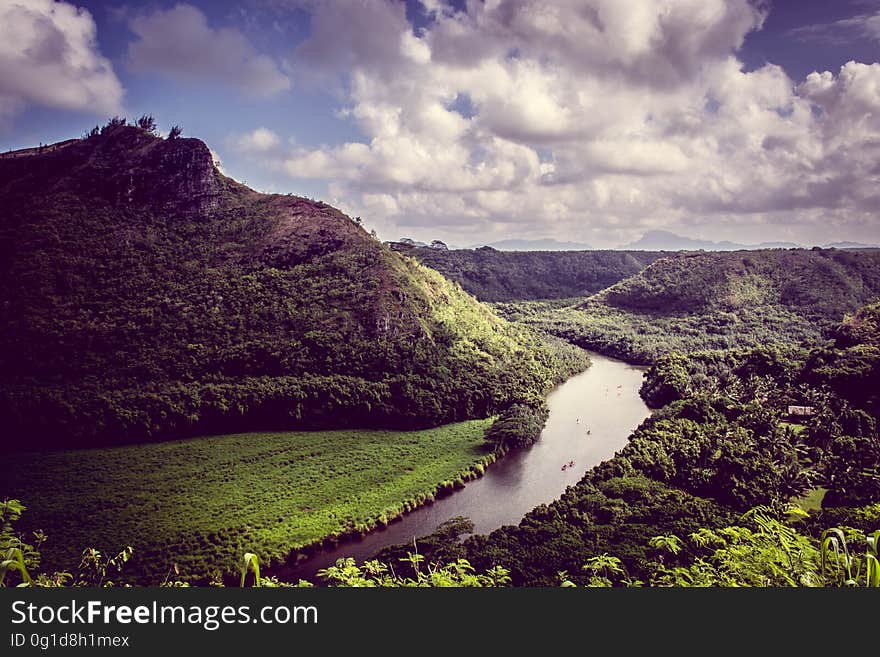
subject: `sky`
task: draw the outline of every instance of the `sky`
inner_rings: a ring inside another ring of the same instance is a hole
[[[880,0],[406,0],[210,0],[137,2],[122,0],[0,0],[0,151],[77,137],[113,116],[153,115],[164,132],[174,125],[209,144],[225,173],[261,191],[297,194],[326,201],[359,218],[384,239],[404,237],[468,246],[507,238],[552,238],[611,248],[633,241],[646,231],[662,229],[700,239],[818,244],[847,240],[880,244]]]

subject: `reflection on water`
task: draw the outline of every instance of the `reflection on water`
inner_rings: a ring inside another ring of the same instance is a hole
[[[475,533],[488,533],[502,525],[517,524],[526,513],[535,507],[556,500],[568,487],[579,481],[587,470],[608,459],[625,444],[630,434],[648,416],[649,411],[638,394],[644,369],[591,353],[592,366],[585,372],[571,378],[552,392],[548,398],[550,414],[540,440],[531,448],[514,452],[490,467],[482,478],[469,482],[464,489],[410,513],[385,529],[371,533],[362,540],[345,542],[335,548],[318,552],[295,568],[283,568],[277,573],[285,579],[305,578],[313,579],[316,571],[334,563],[340,557],[350,556],[362,561],[388,545],[410,542],[416,537],[431,533],[438,525],[455,516],[467,516],[475,525]]]

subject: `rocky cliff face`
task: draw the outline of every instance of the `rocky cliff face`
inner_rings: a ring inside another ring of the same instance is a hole
[[[179,212],[192,216],[206,215],[216,210],[219,203],[219,174],[214,167],[212,155],[204,143],[195,139],[174,139],[176,140],[155,142],[145,149],[142,162],[132,162],[132,168],[127,177],[125,190],[128,195],[125,199],[155,204],[157,210],[165,212]],[[145,171],[151,173],[142,176]]]
[[[61,149],[51,145],[38,149],[27,149],[8,154],[0,160],[0,191],[27,195],[51,191],[39,188],[47,179],[52,181],[52,191],[77,193],[82,189],[94,190],[98,195],[118,206],[149,207],[164,214],[180,214],[190,218],[207,215],[217,210],[223,177],[214,167],[210,149],[198,139],[163,139],[131,126],[115,126],[104,130],[102,134],[81,140],[68,140]]]

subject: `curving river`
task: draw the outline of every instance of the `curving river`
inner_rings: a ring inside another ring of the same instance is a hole
[[[315,573],[343,557],[353,557],[360,563],[388,545],[410,542],[415,538],[431,533],[442,523],[455,516],[466,516],[475,524],[474,533],[488,533],[504,525],[517,524],[529,510],[559,498],[566,488],[580,480],[586,471],[610,457],[626,444],[630,434],[651,413],[638,394],[645,368],[591,353],[592,367],[560,384],[548,397],[549,417],[540,439],[532,448],[512,452],[491,466],[483,477],[469,482],[463,489],[408,514],[398,521],[359,540],[340,543],[337,547],[318,551],[296,566],[277,568],[277,574],[288,580],[299,578],[315,580]]]

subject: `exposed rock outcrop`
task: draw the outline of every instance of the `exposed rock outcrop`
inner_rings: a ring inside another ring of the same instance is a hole
[[[91,189],[114,204],[124,206],[150,207],[165,214],[182,214],[188,217],[206,216],[217,209],[223,177],[215,168],[210,149],[199,139],[183,139],[165,140],[133,126],[116,126],[105,129],[100,135],[78,140],[69,140],[37,149],[27,149],[10,153],[0,160],[0,190],[14,186],[23,194],[46,192],[35,188],[35,181],[46,180],[46,173],[55,173],[56,191]],[[17,152],[40,157],[13,157]]]

